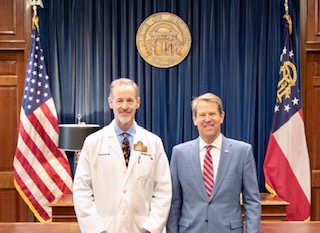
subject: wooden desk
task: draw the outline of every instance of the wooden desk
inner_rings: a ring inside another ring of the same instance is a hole
[[[289,202],[284,201],[278,197],[273,197],[267,193],[261,193],[261,199],[262,211],[261,220],[266,221],[285,220],[286,214],[286,209],[285,209]],[[52,211],[52,222],[75,222],[77,221],[73,205],[73,199],[72,194],[67,194],[58,199],[51,203]]]
[[[22,222],[16,222],[6,223],[0,222],[0,233],[24,233],[22,232],[29,233],[66,233],[64,232],[71,233],[81,233],[79,226],[77,222],[67,223],[44,223]]]
[[[19,233],[23,232],[30,233],[65,233],[63,232],[72,233],[81,233],[78,223],[74,222],[52,223],[21,223],[16,222],[6,223],[0,222],[0,233]],[[271,221],[261,222],[261,228],[260,233],[290,233],[294,232],[303,233],[320,233],[320,221],[311,222],[307,223],[301,222],[293,222],[277,221],[273,222]]]
[[[66,194],[61,197],[50,204],[50,205],[52,208],[52,221],[55,222],[77,222],[75,211],[74,212],[73,198],[72,194]]]
[[[320,221],[316,221],[307,223],[303,222],[296,222],[276,221],[267,221],[261,223],[261,228],[260,233],[319,233],[320,231]]]
[[[268,193],[262,193],[260,194],[261,200],[261,208],[262,206],[261,220],[266,221],[272,221],[276,220],[278,221],[285,220],[286,216],[286,206],[290,204],[289,203],[278,197],[274,197]]]

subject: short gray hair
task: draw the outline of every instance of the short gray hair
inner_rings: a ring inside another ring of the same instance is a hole
[[[109,97],[113,98],[113,90],[115,87],[116,86],[132,86],[134,89],[137,98],[140,97],[140,90],[136,83],[132,80],[128,78],[119,78],[112,81],[109,87]]]

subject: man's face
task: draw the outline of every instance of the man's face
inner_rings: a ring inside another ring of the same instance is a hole
[[[219,136],[220,132],[220,127],[223,122],[224,118],[224,111],[220,114],[217,103],[213,102],[201,101],[199,101],[197,107],[197,112],[196,116],[193,116],[194,125],[198,128],[199,135],[207,144],[211,143]]]
[[[129,129],[133,123],[135,115],[136,109],[138,109],[140,105],[140,97],[137,97],[133,87],[129,85],[121,85],[123,86],[118,86],[114,87],[112,96],[108,98],[109,105],[111,109],[113,109],[115,119],[117,124],[120,128],[124,128]]]

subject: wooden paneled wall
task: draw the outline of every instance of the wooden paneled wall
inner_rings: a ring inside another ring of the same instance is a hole
[[[34,221],[33,215],[15,189],[13,182],[13,159],[15,152],[19,127],[19,117],[22,99],[25,75],[25,69],[26,65],[31,33],[31,9],[26,9],[26,4],[25,0],[0,0],[0,123],[0,214],[0,222],[7,221],[13,222],[18,221]]]
[[[320,221],[320,0],[307,0],[307,5],[304,0],[300,0],[301,30],[301,75],[303,86],[303,98],[304,114],[308,147],[310,159],[311,173],[311,219]]]

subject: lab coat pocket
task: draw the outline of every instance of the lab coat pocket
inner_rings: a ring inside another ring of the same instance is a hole
[[[139,170],[138,168],[139,179],[145,180],[146,179],[150,176],[154,162],[153,155],[149,154],[141,154],[138,160],[138,162]]]

